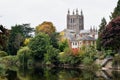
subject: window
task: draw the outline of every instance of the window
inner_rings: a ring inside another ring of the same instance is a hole
[[[75,45],[77,45],[77,42],[75,42]]]
[[[74,22],[74,17],[73,19],[73,24]]]
[[[71,19],[71,24],[72,22],[72,17]]]

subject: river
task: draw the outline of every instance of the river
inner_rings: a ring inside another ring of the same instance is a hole
[[[31,68],[27,69],[23,67],[19,68],[14,67],[14,69],[12,68],[4,69],[6,68],[0,68],[0,80],[120,80],[120,72],[118,71],[109,71],[111,70],[105,71],[90,71],[78,69],[72,69],[68,68],[70,69],[58,68],[52,68],[48,67],[44,68],[37,67],[39,68]]]

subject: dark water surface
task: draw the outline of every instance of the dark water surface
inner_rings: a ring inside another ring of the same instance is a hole
[[[120,72],[118,71],[99,71],[93,72],[95,71],[89,71],[77,69],[72,69],[56,68],[48,68],[50,67],[44,68],[39,68],[41,67],[29,69],[24,68],[20,67],[22,68],[6,69],[0,68],[0,80],[120,80]]]

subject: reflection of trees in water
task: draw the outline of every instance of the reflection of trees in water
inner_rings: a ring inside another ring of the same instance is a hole
[[[2,69],[0,69],[0,77],[1,75],[4,79],[5,80],[105,80],[105,78],[102,78],[95,75],[94,72],[90,71],[83,70],[77,69],[72,69],[56,68],[48,68],[50,67],[44,68],[39,68],[41,67],[30,69],[24,68],[20,67],[22,68],[17,69],[17,71],[7,70],[8,69],[3,69],[3,73],[1,73]],[[116,72],[114,71],[112,72],[113,76],[112,79],[115,80],[120,80],[120,72]],[[1,77],[0,79],[1,80]]]
[[[20,80],[17,76],[17,72],[16,71],[8,70],[6,72],[7,76],[5,77],[9,80]]]
[[[112,71],[113,76],[113,80],[120,80],[120,71]]]

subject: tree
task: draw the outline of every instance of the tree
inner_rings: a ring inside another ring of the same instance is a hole
[[[56,31],[56,30],[52,22],[43,22],[43,23],[37,26],[36,29],[36,34],[40,33],[38,32],[43,32],[49,35],[50,35]]]
[[[97,42],[97,50],[101,50],[101,41],[102,39],[100,35],[101,35],[101,34],[104,30],[107,23],[105,18],[103,17],[101,21],[101,24],[99,26],[98,38],[96,44]]]
[[[50,39],[48,35],[43,33],[40,33],[37,35],[32,39],[31,40],[29,44],[28,45],[28,46],[31,50],[32,51],[32,55],[35,61],[40,61],[41,63],[44,59],[44,54],[47,53],[48,48],[50,45]]]
[[[46,64],[53,64],[57,65],[59,61],[58,60],[58,55],[60,51],[52,46],[49,46],[47,50],[47,52],[44,56],[44,60]]]
[[[101,44],[102,42],[102,47],[106,49],[106,50],[110,49],[116,51],[116,52],[120,51],[120,17],[118,17],[114,19],[110,22],[109,23],[104,30],[101,35],[102,40]]]
[[[59,42],[59,48],[61,52],[63,52],[65,48],[69,47],[67,40],[63,40],[65,41]]]
[[[25,66],[27,66],[28,62],[28,59],[32,58],[31,57],[31,51],[28,47],[24,47],[18,50],[20,51],[17,52],[17,56],[20,63],[20,65]]]
[[[118,0],[117,5],[114,10],[113,13],[111,13],[110,19],[113,19],[119,16],[120,16],[120,0]]]
[[[1,25],[0,26],[0,31],[1,29],[0,36],[0,50],[6,50],[8,39],[9,34],[9,30],[3,27],[5,26]]]
[[[31,34],[29,34],[33,32],[33,28],[30,27],[29,24],[21,24],[23,25],[18,25],[12,26],[12,28],[10,32],[9,41],[8,40],[7,52],[11,55],[16,55],[18,49],[22,46],[23,46],[23,45],[25,38],[31,37]]]
[[[59,42],[58,38],[59,40],[59,33],[55,32],[51,34],[50,37],[51,44],[53,47],[58,49],[59,47],[58,40]]]

